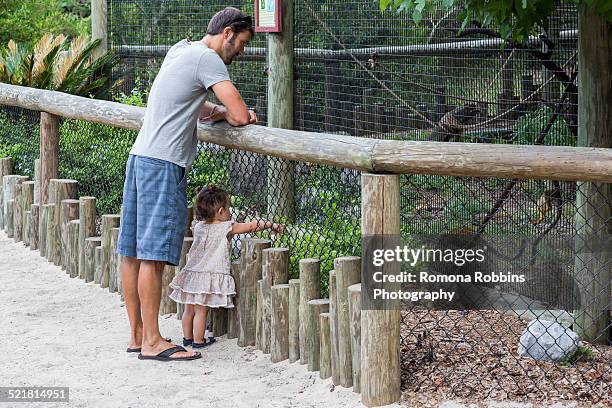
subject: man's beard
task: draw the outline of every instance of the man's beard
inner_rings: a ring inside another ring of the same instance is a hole
[[[225,44],[223,48],[224,58],[224,63],[227,65],[231,64],[236,53],[232,51],[234,47],[235,41],[237,34],[234,33],[230,39],[229,39],[227,44]]]

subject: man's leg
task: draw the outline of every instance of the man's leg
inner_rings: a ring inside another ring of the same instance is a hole
[[[142,354],[148,356],[156,355],[174,345],[164,340],[159,331],[158,317],[161,297],[162,277],[165,262],[141,260],[138,280],[138,291],[140,298],[143,326]],[[173,354],[172,358],[193,356],[198,353],[185,351]]]
[[[138,280],[140,264],[139,260],[133,257],[124,256],[121,267],[121,276],[126,308],[130,325],[130,339],[129,348],[140,348],[142,343],[142,330],[143,324],[141,314],[141,306],[138,291]]]

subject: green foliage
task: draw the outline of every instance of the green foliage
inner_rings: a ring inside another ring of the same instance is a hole
[[[11,109],[6,107],[0,110],[0,157],[13,157],[13,169],[15,173],[31,177],[34,175],[34,161],[39,155],[39,114],[27,111],[20,111]]]
[[[593,351],[587,347],[583,346],[579,346],[577,350],[569,357],[559,362],[559,365],[566,367],[572,366],[578,362],[591,360],[595,355]]]
[[[534,144],[540,133],[545,127],[553,112],[549,107],[541,107],[520,117],[515,124],[515,130],[516,136],[513,142],[515,144]],[[569,129],[564,119],[558,117],[546,135],[544,141],[544,145],[559,146],[576,146],[576,138]]]
[[[477,20],[485,27],[496,26],[503,38],[512,38],[516,40],[521,40],[534,33],[540,28],[546,29],[548,24],[548,18],[556,7],[556,2],[552,0],[469,0],[465,1],[453,0],[430,1],[424,0],[379,0],[381,10],[394,9],[403,12],[411,13],[413,20],[418,23],[424,15],[440,9],[449,10],[453,9],[461,11],[459,17],[464,28],[473,20]],[[593,9],[612,23],[612,2],[608,0],[564,0],[573,2],[579,5],[583,4]]]
[[[55,36],[51,34],[45,34],[34,46],[16,43],[10,40],[6,49],[0,51],[0,82],[23,86],[54,90],[83,96],[104,97],[112,85],[109,74],[117,61],[110,51],[94,60],[92,56],[95,49],[100,43],[99,39],[91,41],[81,35],[70,42],[64,35]]]
[[[90,35],[89,1],[83,0],[0,0],[0,44],[5,44],[10,40],[31,45],[45,33],[62,34],[72,38],[80,35]]]

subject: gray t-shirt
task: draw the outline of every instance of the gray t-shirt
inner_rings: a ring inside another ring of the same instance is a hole
[[[153,83],[148,100],[144,121],[130,154],[158,158],[186,168],[192,164],[195,158],[197,144],[196,131],[199,111],[206,98],[207,89],[221,81],[230,80],[227,68],[219,55],[200,41],[196,42],[181,40],[169,50]]]

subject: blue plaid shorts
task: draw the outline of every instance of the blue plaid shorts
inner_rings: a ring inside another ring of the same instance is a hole
[[[121,215],[120,232],[117,247],[117,252],[123,255],[143,260],[163,261],[171,265],[179,265],[187,214],[187,203],[186,192],[187,178],[185,168],[164,160],[144,156],[130,155],[127,162]]]

